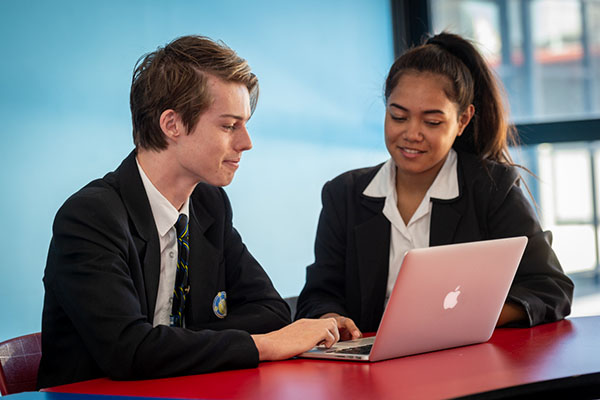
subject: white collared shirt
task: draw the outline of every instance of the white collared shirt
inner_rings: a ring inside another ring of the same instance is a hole
[[[378,198],[386,197],[382,214],[391,222],[391,229],[388,278],[385,303],[386,305],[393,288],[406,251],[415,248],[429,247],[431,211],[432,205],[431,198],[442,199],[452,199],[459,196],[457,168],[457,153],[451,149],[441,169],[408,223],[404,223],[397,206],[396,177],[396,165],[391,158],[384,164],[363,192],[366,196]]]
[[[175,224],[181,213],[185,214],[189,218],[189,197],[185,202],[179,211],[157,190],[143,170],[136,158],[136,162],[151,208],[159,238],[160,248],[160,273],[158,290],[153,321],[153,326],[162,325],[169,325],[172,308],[173,294],[176,274],[178,255]]]

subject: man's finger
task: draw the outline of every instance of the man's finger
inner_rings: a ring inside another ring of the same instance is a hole
[[[330,348],[337,342],[334,336],[331,331],[328,330],[326,334],[324,339],[325,345],[326,348]]]
[[[333,335],[336,343],[340,338],[340,335],[337,322],[336,319],[332,318],[331,320],[331,324],[329,330]]]

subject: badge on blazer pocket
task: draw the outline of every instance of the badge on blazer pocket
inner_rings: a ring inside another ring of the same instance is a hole
[[[221,319],[226,317],[227,313],[226,293],[225,291],[222,291],[218,292],[213,301],[213,310],[216,316]]]

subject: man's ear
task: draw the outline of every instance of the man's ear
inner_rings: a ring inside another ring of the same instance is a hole
[[[161,129],[163,133],[166,137],[167,141],[172,140],[177,140],[178,137],[186,133],[184,126],[178,113],[171,109],[166,109],[168,110],[163,111],[160,117],[159,122]]]

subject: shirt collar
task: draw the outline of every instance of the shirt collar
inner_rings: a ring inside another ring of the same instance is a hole
[[[375,198],[386,197],[393,195],[395,188],[395,181],[396,169],[395,164],[392,158],[391,158],[385,162],[363,192],[364,195]]]
[[[427,192],[426,197],[444,200],[454,199],[459,196],[457,165],[457,154],[454,149],[450,149],[447,157],[437,176]],[[395,190],[396,168],[394,161],[390,158],[380,169],[363,192],[364,195],[377,198],[395,196]]]
[[[189,217],[189,197],[184,203],[180,210],[176,209],[160,192],[152,183],[143,170],[136,157],[136,162],[151,208],[159,236],[162,237],[174,226],[180,214],[184,214]]]

